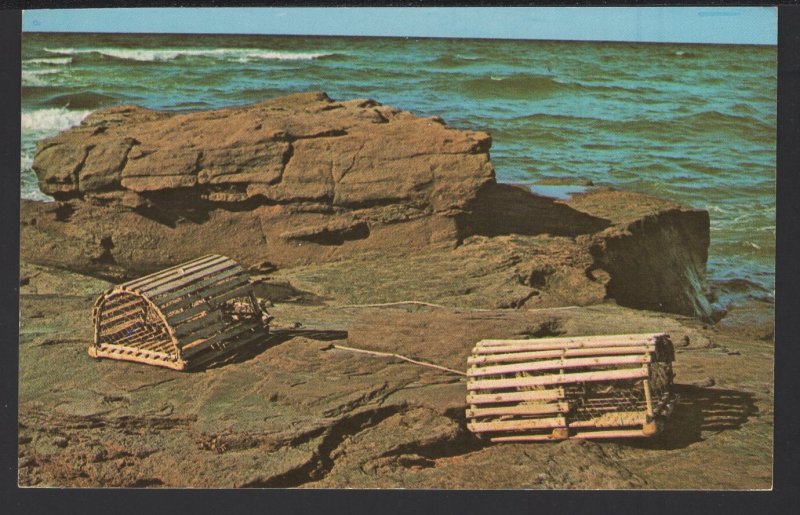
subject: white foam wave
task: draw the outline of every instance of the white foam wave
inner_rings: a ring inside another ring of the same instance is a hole
[[[31,76],[45,75],[56,74],[62,71],[58,69],[46,68],[48,69],[28,70],[23,70],[22,73],[23,77],[26,76]]]
[[[42,69],[40,70],[23,70],[21,73],[21,81],[22,85],[33,86],[46,86],[50,84],[41,76],[57,74],[61,71],[57,69]]]
[[[53,198],[43,193],[39,190],[37,186],[33,186],[26,188],[24,187],[21,189],[20,196],[22,199],[46,202],[52,202],[55,200]]]
[[[50,108],[37,110],[22,112],[21,117],[21,128],[23,132],[35,133],[52,134],[65,130],[80,123],[92,111],[80,111],[68,110],[64,108]]]
[[[73,61],[71,57],[60,57],[58,58],[38,58],[23,60],[23,66],[28,65],[60,65],[69,64]]]
[[[332,55],[331,53],[315,52],[287,52],[237,48],[209,48],[187,49],[135,49],[113,48],[63,48],[51,49],[45,48],[46,52],[62,55],[69,55],[95,53],[121,59],[146,62],[165,61],[175,59],[182,56],[207,57],[222,59],[228,58],[250,60],[309,60]]]
[[[38,182],[35,174],[32,170],[33,158],[33,149],[21,152],[20,157],[20,172],[21,184],[20,197],[23,199],[48,202],[53,201],[53,198],[41,192],[38,186]]]
[[[21,169],[24,170],[29,170],[32,168],[33,160],[33,156],[27,153],[22,153],[20,159]]]

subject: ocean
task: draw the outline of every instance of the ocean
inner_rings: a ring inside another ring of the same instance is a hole
[[[451,127],[488,131],[493,137],[491,156],[499,181],[530,185],[534,191],[558,195],[564,192],[536,184],[566,178],[656,195],[711,212],[711,240],[708,275],[716,303],[724,307],[751,299],[774,300],[777,48],[773,46],[704,45],[539,41],[216,35],[160,35],[24,33],[23,37],[22,98],[21,198],[46,200],[31,169],[36,141],[73,126],[96,108],[133,103],[151,108],[184,111],[245,104],[300,91],[319,90],[336,99],[369,98],[424,116],[440,115]]]

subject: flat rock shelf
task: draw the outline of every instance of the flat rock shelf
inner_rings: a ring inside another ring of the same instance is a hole
[[[467,409],[468,428],[473,432],[494,442],[544,441],[572,438],[614,438],[651,436],[661,431],[664,417],[669,415],[674,400],[671,390],[673,377],[672,364],[674,356],[673,347],[668,335],[663,333],[517,340],[480,340],[469,357]]]

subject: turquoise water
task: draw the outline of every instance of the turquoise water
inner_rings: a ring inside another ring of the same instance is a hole
[[[489,131],[493,137],[492,158],[499,181],[532,184],[543,179],[571,177],[653,194],[710,211],[712,227],[708,277],[722,305],[747,296],[770,299],[774,296],[776,95],[776,47],[480,40],[433,40],[320,37],[104,35],[98,34],[24,34],[22,82],[22,198],[42,198],[30,167],[36,140],[78,123],[88,112],[103,106],[133,103],[156,109],[195,110],[250,103],[271,97],[307,90],[323,90],[336,99],[367,97],[425,116],[440,115],[450,126]]]

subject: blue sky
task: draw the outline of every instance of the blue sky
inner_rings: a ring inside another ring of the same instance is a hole
[[[198,33],[219,33],[436,37],[634,41],[697,43],[777,44],[777,9],[773,7],[612,7],[536,7],[532,8],[147,8],[28,10],[23,13],[23,31]]]

